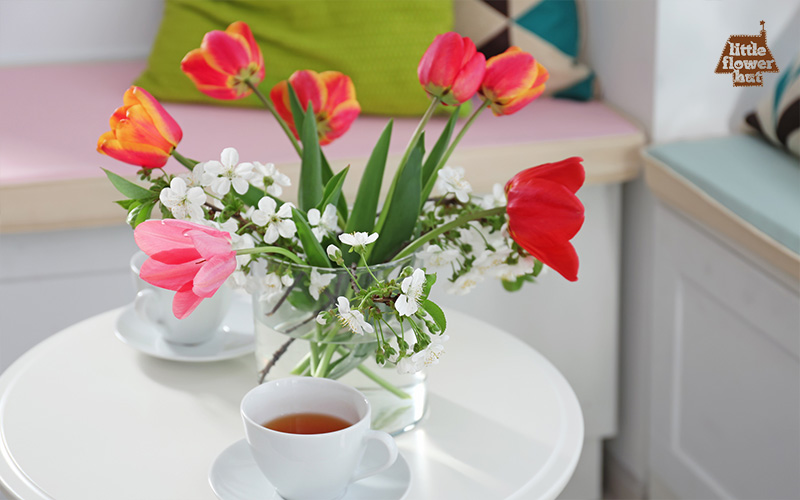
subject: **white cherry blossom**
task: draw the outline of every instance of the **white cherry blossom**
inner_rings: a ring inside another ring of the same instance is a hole
[[[411,275],[403,280],[401,284],[401,289],[402,293],[395,302],[395,307],[400,316],[412,316],[418,311],[421,298],[426,280],[425,272],[421,269],[416,269]]]
[[[269,163],[263,164],[259,162],[253,162],[254,169],[252,182],[255,186],[265,190],[270,195],[278,197],[282,195],[283,191],[283,187],[287,187],[291,186],[291,179],[286,175],[278,171],[276,167],[273,163]]]
[[[492,194],[486,195],[481,199],[480,205],[485,209],[490,209],[505,206],[507,202],[504,189],[501,184],[496,183],[493,186]]]
[[[308,290],[310,295],[316,300],[318,300],[321,292],[325,290],[330,283],[335,278],[335,274],[330,273],[328,274],[320,274],[316,269],[312,269],[310,276],[310,284]]]
[[[192,187],[187,189],[187,185],[184,179],[175,176],[170,183],[170,187],[162,189],[159,195],[159,199],[162,204],[169,209],[172,214],[176,219],[187,220],[203,220],[205,215],[202,207],[207,198],[206,194],[201,187]]]
[[[321,242],[325,235],[329,233],[335,233],[338,229],[338,221],[337,210],[335,206],[329,203],[325,208],[324,212],[320,213],[319,209],[313,208],[308,211],[308,221],[317,240]]]
[[[201,162],[194,167],[191,172],[178,175],[185,180],[188,187],[204,187],[209,186],[214,179],[214,176],[205,171],[205,163]]]
[[[418,371],[425,367],[438,364],[440,357],[445,353],[443,344],[449,339],[449,335],[431,335],[431,343],[421,351],[412,355],[411,359],[417,371]]]
[[[205,173],[211,174],[214,178],[210,184],[210,188],[218,195],[223,196],[227,194],[232,186],[235,191],[240,194],[245,194],[248,190],[249,186],[249,182],[253,177],[253,164],[248,162],[243,163],[239,163],[239,156],[237,150],[233,148],[227,148],[222,151],[220,161],[213,160],[204,163]]]
[[[485,279],[484,278],[481,273],[475,271],[471,271],[459,277],[447,291],[447,293],[457,295],[466,295],[481,282]]]
[[[337,300],[338,308],[338,316],[342,325],[350,329],[353,333],[361,335],[365,332],[370,333],[374,333],[374,328],[369,323],[365,321],[363,314],[357,310],[351,310],[349,300],[341,295]]]
[[[294,279],[288,275],[283,275],[281,276],[275,273],[269,273],[260,280],[259,287],[261,291],[259,300],[268,304],[276,302],[280,297],[283,291],[284,287],[292,285]]]
[[[424,250],[417,253],[417,257],[423,259],[425,267],[430,267],[437,268],[447,266],[456,261],[460,254],[460,250],[451,248],[444,251],[438,244],[429,244]]]
[[[264,242],[268,244],[274,243],[279,237],[290,238],[295,235],[297,229],[292,217],[292,209],[294,205],[290,203],[284,203],[276,212],[277,203],[274,199],[264,196],[258,203],[258,208],[252,213],[251,218],[252,222],[257,225],[266,227],[266,231],[264,237]]]
[[[445,195],[452,192],[460,202],[465,203],[469,201],[469,195],[472,191],[472,186],[464,179],[464,169],[461,167],[451,167],[445,166],[439,170],[436,186],[439,192]]]
[[[368,244],[375,242],[378,238],[378,233],[369,234],[365,232],[356,232],[352,233],[344,233],[339,236],[340,241],[345,244],[351,246],[353,251],[363,251]]]
[[[327,248],[326,247],[326,252],[329,258],[333,261],[338,263],[342,258],[342,254],[340,249],[333,244],[329,244]]]

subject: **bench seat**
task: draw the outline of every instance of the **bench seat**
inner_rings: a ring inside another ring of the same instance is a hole
[[[724,137],[680,142],[651,146],[645,153],[646,176],[648,184],[654,193],[669,204],[725,235],[793,278],[800,278],[800,160],[754,136],[735,135]]]
[[[96,139],[108,129],[108,117],[121,104],[124,91],[145,66],[143,61],[9,67],[0,69],[3,91],[0,95],[0,215],[0,232],[43,230],[117,224],[124,221],[124,211],[110,202],[120,197],[105,178],[101,167],[132,179],[136,169],[95,152]],[[580,102],[543,98],[513,116],[496,118],[486,110],[474,124],[449,163],[464,166],[476,192],[489,192],[494,182],[503,182],[523,168],[569,156],[581,156],[586,160],[587,184],[621,182],[637,176],[640,160],[637,153],[646,140],[640,128],[601,102]],[[185,132],[177,151],[199,161],[217,159],[223,147],[237,147],[243,161],[273,162],[296,181],[300,162],[274,119],[265,110],[232,108],[203,105],[164,103]],[[335,171],[352,164],[344,194],[353,197],[364,163],[388,117],[360,116],[346,135],[324,149]],[[396,119],[387,175],[388,180],[416,124],[417,119]],[[442,129],[446,120],[436,117],[428,127],[430,138]],[[183,168],[171,159],[166,170],[176,172]]]

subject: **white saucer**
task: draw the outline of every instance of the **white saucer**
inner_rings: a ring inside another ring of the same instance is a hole
[[[255,352],[254,327],[251,304],[246,300],[234,298],[231,302],[230,309],[218,331],[212,339],[202,344],[190,346],[171,344],[164,341],[156,330],[137,315],[132,304],[125,308],[116,322],[115,334],[123,342],[145,354],[163,359],[187,362],[207,362],[229,359]]]
[[[225,449],[214,462],[209,473],[209,481],[212,489],[220,500],[282,500],[274,488],[259,470],[253,459],[246,440],[242,439]],[[351,484],[342,500],[401,500],[405,498],[411,486],[411,476],[409,466],[402,454],[398,454],[397,460],[390,468],[380,473]],[[364,464],[380,459],[381,448],[367,448],[364,458]]]

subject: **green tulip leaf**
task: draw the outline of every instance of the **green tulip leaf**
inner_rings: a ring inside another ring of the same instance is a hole
[[[322,162],[321,169],[323,183],[327,184],[334,175],[332,170],[323,152],[320,152]],[[344,196],[341,192],[335,204],[338,212],[343,221],[347,221],[348,217],[348,205]]]
[[[290,108],[293,118],[295,130],[301,131],[304,122],[305,114],[304,110],[295,91],[290,83],[287,85],[290,104]]]
[[[450,117],[447,124],[433,148],[429,154],[423,166],[422,180],[424,188],[422,192],[421,203],[425,202],[431,193],[436,181],[438,172],[436,171],[436,167],[445,153],[449,145],[456,123],[459,114],[456,109]]]
[[[263,190],[252,185],[250,185],[246,194],[240,195],[234,191],[235,196],[236,196],[249,206],[253,207],[257,206],[258,202],[265,196],[269,196],[275,200],[280,207],[284,202],[278,198],[271,195],[266,194]]]
[[[348,166],[328,180],[323,193],[323,199],[317,207],[322,213],[324,211],[328,204],[336,205],[340,198],[342,187],[350,167]]]
[[[303,146],[303,152],[301,164],[300,180],[298,190],[299,207],[305,212],[317,206],[322,199],[323,189],[321,153],[317,134],[316,121],[314,117],[313,107],[309,105],[302,129],[301,137]]]
[[[409,241],[415,229],[420,210],[422,160],[424,153],[423,138],[420,137],[402,168],[388,206],[382,207],[386,212],[385,216],[382,216],[383,222],[376,230],[380,236],[371,249],[369,262],[374,263],[386,262],[399,251],[401,247]]]
[[[293,208],[292,211],[293,217],[297,230],[297,234],[306,253],[308,265],[320,267],[331,267],[331,264],[324,250],[313,233],[310,226],[304,216],[298,210]]]
[[[132,199],[143,200],[154,200],[158,198],[158,193],[142,187],[106,169],[103,169],[113,186],[122,194]]]
[[[371,232],[374,228],[382,181],[387,160],[389,144],[391,139],[393,124],[391,119],[386,126],[372,151],[361,180],[355,202],[344,232],[349,233],[358,231]]]

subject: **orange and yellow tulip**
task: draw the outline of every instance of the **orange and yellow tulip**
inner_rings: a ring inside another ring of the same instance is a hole
[[[263,57],[248,25],[241,21],[233,22],[225,31],[214,30],[206,33],[200,47],[189,52],[181,62],[181,69],[195,84],[201,92],[211,97],[224,100],[232,100],[246,97],[252,93],[251,85],[255,87],[263,80],[265,74]]]
[[[512,46],[502,53],[489,59],[486,64],[486,69],[479,93],[489,101],[489,105],[496,116],[513,114],[541,95],[545,88],[545,83],[549,77],[547,70],[535,60],[533,56],[517,47]]]
[[[474,42],[467,37],[463,37],[456,32],[449,32],[437,36],[424,54],[418,66],[418,77],[421,84],[427,93],[434,97],[438,97],[446,105],[459,105],[468,100],[474,95],[480,86],[485,72],[485,55],[477,51]]]
[[[278,113],[289,126],[295,137],[299,139],[299,135],[295,125],[289,101],[288,84],[291,84],[304,110],[311,104],[316,118],[319,139],[322,146],[328,144],[345,133],[360,113],[360,106],[356,99],[355,88],[351,79],[342,73],[334,71],[328,71],[320,73],[310,70],[301,70],[292,74],[288,80],[281,81],[272,88],[270,95],[271,99]]]
[[[98,140],[97,150],[118,160],[145,168],[158,168],[165,165],[170,155],[182,138],[182,130],[174,119],[169,115],[155,98],[142,88],[132,86],[124,94],[122,107],[118,108],[110,118],[111,131],[104,133]]]

